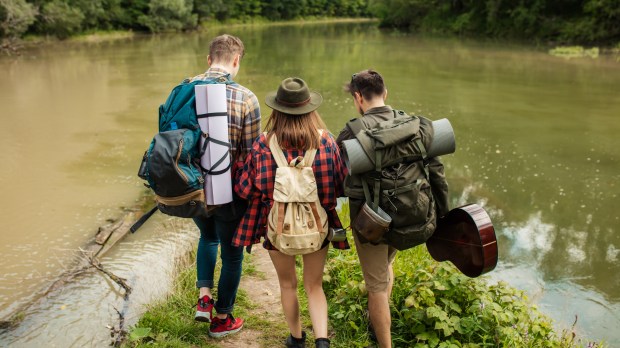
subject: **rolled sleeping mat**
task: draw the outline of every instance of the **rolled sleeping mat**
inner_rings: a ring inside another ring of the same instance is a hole
[[[354,138],[347,140],[343,141],[343,157],[349,174],[356,175],[364,173],[374,169],[374,163],[367,155],[360,143],[358,139]]]
[[[428,158],[454,153],[456,148],[454,132],[449,120],[445,118],[432,122],[434,133],[433,139],[431,144],[427,151]],[[364,173],[374,169],[374,162],[367,154],[357,138],[343,141],[343,157],[349,174],[356,175]]]
[[[454,153],[456,148],[454,131],[449,120],[445,118],[438,120],[432,122],[434,133],[433,139],[431,144],[427,151],[427,157],[431,158],[453,153]]]

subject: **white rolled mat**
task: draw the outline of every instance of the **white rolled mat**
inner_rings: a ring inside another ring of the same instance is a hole
[[[206,85],[195,85],[196,115],[208,115],[208,117],[199,117],[198,122],[202,131],[212,138],[227,143],[229,142],[228,131],[228,122],[226,92],[226,84],[204,84]],[[231,202],[233,198],[230,168],[227,171],[217,175],[205,175],[205,192],[207,201],[207,205],[214,205],[223,204]],[[209,142],[206,150],[204,154],[201,158],[201,164],[205,169],[217,171],[226,168],[230,163],[229,148],[226,146]],[[213,166],[223,156],[227,156],[215,169]],[[204,146],[205,138],[201,137],[201,148]]]

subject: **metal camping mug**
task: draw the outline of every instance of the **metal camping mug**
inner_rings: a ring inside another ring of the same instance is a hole
[[[376,212],[366,203],[364,203],[353,223],[353,228],[367,240],[374,243],[380,242],[384,234],[389,230],[389,226],[391,223],[391,217],[378,206]]]
[[[328,232],[327,238],[332,242],[341,242],[346,240],[347,239],[346,232],[343,228],[335,228],[329,227]]]

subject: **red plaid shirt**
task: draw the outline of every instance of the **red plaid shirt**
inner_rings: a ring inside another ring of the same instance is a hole
[[[266,237],[267,227],[267,217],[273,203],[273,194],[277,165],[268,146],[264,132],[254,143],[245,160],[243,167],[237,172],[234,189],[239,196],[249,201],[249,206],[235,233],[232,243],[233,246],[246,246],[260,242],[260,237]],[[332,135],[328,132],[323,132],[320,147],[317,151],[313,165],[313,169],[317,184],[318,193],[321,204],[327,212],[329,227],[343,227],[335,210],[337,197],[343,196],[343,181],[346,174],[346,168],[343,164],[338,147]],[[295,149],[283,149],[288,162],[293,159],[303,155],[302,151]],[[349,249],[348,241],[332,243],[335,248],[342,249]]]

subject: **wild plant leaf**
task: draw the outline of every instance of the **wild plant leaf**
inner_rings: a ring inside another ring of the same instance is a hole
[[[129,337],[131,341],[137,341],[144,338],[149,336],[151,329],[150,327],[138,327],[131,330],[130,335]]]

